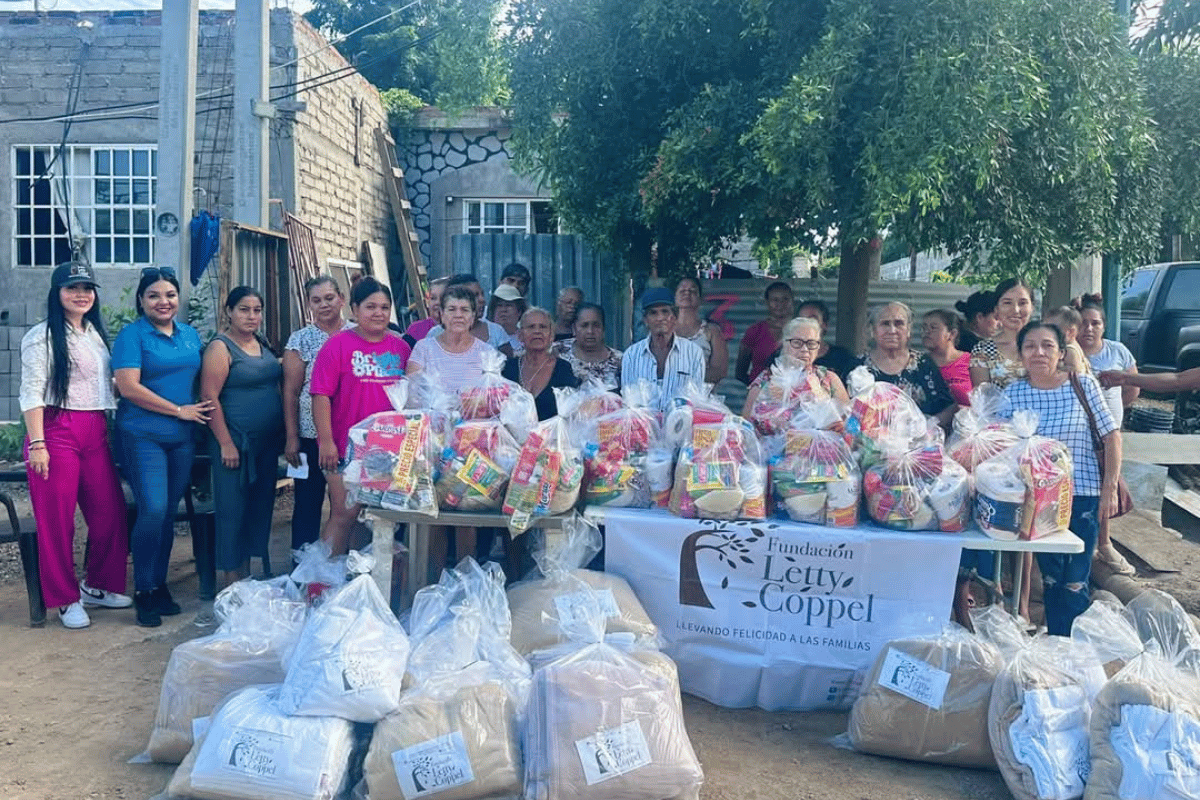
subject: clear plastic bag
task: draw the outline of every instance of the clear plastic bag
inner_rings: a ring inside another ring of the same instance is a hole
[[[728,415],[718,424],[696,423],[692,426],[690,443],[681,448],[675,469],[675,478],[670,500],[670,511],[684,518],[736,519],[763,519],[766,515],[767,472],[760,444],[752,425],[740,417]]]
[[[1001,655],[992,645],[957,626],[947,625],[939,635],[894,640],[885,646],[868,673],[850,713],[848,734],[856,750],[880,755],[968,767],[995,767],[988,735],[987,712],[995,679],[1004,665]]]
[[[731,419],[733,415],[721,401],[711,395],[711,387],[688,383],[673,400],[671,409],[664,418],[663,427],[664,437],[668,446],[675,449],[680,449],[693,443],[693,427],[718,425]]]
[[[581,384],[575,392],[575,404],[572,410],[573,420],[583,424],[619,410],[625,406],[624,392],[618,392],[618,388],[614,385],[606,383],[590,375]],[[654,407],[657,401],[658,392],[657,385],[644,381],[651,391],[650,401],[642,404]]]
[[[583,493],[587,504],[645,508],[651,506],[651,492],[647,472],[650,450],[663,447],[662,429],[651,405],[658,388],[644,379],[623,388],[623,405],[597,418],[587,428],[587,441],[584,446],[585,470]]]
[[[481,354],[482,377],[472,385],[461,390],[459,394],[462,419],[469,420],[498,419],[507,427],[517,441],[521,441],[538,422],[535,400],[532,395],[519,384],[505,378],[501,374],[506,362],[505,354],[490,348]]]
[[[520,447],[504,425],[497,420],[463,420],[453,429],[442,452],[435,486],[440,509],[446,510],[473,511],[496,509],[501,507],[508,481],[520,453]]]
[[[1058,636],[1039,636],[1027,647],[1017,652],[997,677],[988,711],[989,734],[998,766],[1007,786],[1017,800],[1065,800],[1081,797],[1090,772],[1089,729],[1091,703],[1107,679],[1098,655],[1089,645]]]
[[[1188,800],[1200,796],[1200,777],[1196,754],[1200,752],[1200,684],[1194,672],[1182,670],[1157,654],[1143,653],[1135,658],[1109,681],[1098,694],[1092,708],[1090,728],[1091,772],[1084,797],[1088,800]]]
[[[1029,646],[1032,640],[1020,622],[1000,604],[972,608],[969,612],[976,636],[994,646],[1000,653],[1005,663],[1009,661],[1020,651]]]
[[[876,379],[864,365],[851,370],[848,381],[851,398],[845,429],[854,440],[854,448],[864,470],[882,457],[877,443],[888,437],[910,439],[905,447],[913,447],[924,437],[927,429],[925,418],[916,402],[899,386]]]
[[[1074,619],[1071,630],[1071,639],[1089,645],[1095,650],[1103,665],[1107,676],[1111,677],[1142,652],[1144,647],[1129,613],[1119,603],[1094,600],[1088,609]]]
[[[515,536],[530,528],[534,517],[564,514],[573,509],[578,501],[584,472],[583,456],[566,416],[559,415],[538,423],[523,442],[520,454],[512,475],[503,505],[504,514],[509,515],[509,529]],[[570,404],[556,388],[556,397],[563,398],[563,405]]]
[[[1190,616],[1174,597],[1160,589],[1145,589],[1127,604],[1126,609],[1142,642],[1154,648],[1166,658],[1175,661],[1200,649],[1200,634]]]
[[[1020,411],[1013,414],[1013,426],[1019,442],[1001,454],[979,464],[974,472],[976,522],[985,534],[1000,540],[1033,539],[1068,530],[1071,515],[1073,491],[1073,468],[1069,452],[1060,441],[1035,435],[1038,419],[1036,412]]]
[[[797,408],[803,403],[829,399],[829,394],[821,385],[816,375],[802,365],[785,363],[781,358],[771,369],[769,376],[763,383],[748,416],[761,436],[775,436],[786,431]]]
[[[951,436],[947,445],[947,453],[968,471],[973,473],[978,464],[1000,454],[1018,443],[1018,436],[1007,418],[1010,405],[1002,389],[991,383],[985,383],[972,389],[969,396],[970,405],[962,407],[954,417]]]
[[[852,527],[858,523],[861,478],[857,461],[843,437],[834,432],[822,430],[797,431],[788,430],[787,448],[782,458],[772,466],[771,477],[776,500],[792,520],[836,527]]]
[[[168,791],[170,798],[200,798],[204,800],[325,800],[339,796],[345,788],[354,741],[353,728],[349,722],[332,717],[289,716],[281,711],[277,702],[279,686],[255,686],[240,690],[225,701],[213,716],[207,732],[188,758],[192,763],[187,775],[180,775],[189,762],[180,765]]]
[[[965,529],[970,520],[970,481],[965,469],[945,456],[944,450],[939,445],[926,445],[918,449],[905,449],[906,438],[885,440],[881,447],[882,460],[868,468],[864,474],[863,487],[868,513],[873,520],[882,525],[903,530],[933,530],[947,532],[959,532]]]
[[[193,745],[193,720],[205,717],[230,693],[251,685],[280,682],[285,675],[280,656],[295,643],[303,624],[306,608],[298,593],[284,578],[270,581],[240,581],[223,590],[214,605],[221,624],[212,635],[184,642],[174,648],[163,676],[157,713],[144,757],[136,759],[165,763],[180,763]]]
[[[541,575],[511,585],[506,593],[512,621],[511,643],[522,656],[572,640],[571,631],[585,619],[591,603],[599,603],[602,612],[599,639],[608,634],[629,634],[643,641],[656,639],[658,631],[626,580],[615,574],[583,569],[602,547],[601,535],[594,524],[578,515],[564,521],[561,536],[540,532],[532,550]]]
[[[410,650],[408,638],[370,575],[360,575],[330,597],[309,616],[296,646],[287,660],[287,674],[279,693],[279,706],[283,713],[308,716],[335,716],[358,722],[375,722],[397,707]]]
[[[346,556],[333,557],[329,546],[325,541],[318,541],[303,545],[299,550],[292,551],[297,565],[290,574],[290,579],[303,588],[306,596],[310,601],[314,601],[326,592],[337,589],[344,585],[347,579]]]
[[[414,511],[436,517],[438,508],[433,482],[437,458],[437,444],[432,434],[429,415],[421,411],[409,410],[400,412],[383,412],[375,414],[351,427],[343,477],[348,493],[348,502],[403,511]]]

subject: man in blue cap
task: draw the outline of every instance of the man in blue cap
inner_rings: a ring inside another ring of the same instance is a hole
[[[695,343],[675,336],[677,313],[672,292],[665,288],[650,288],[641,297],[644,324],[649,332],[648,337],[633,344],[622,354],[621,383],[626,386],[644,377],[659,387],[658,409],[664,411],[671,409],[673,399],[690,383],[700,385],[704,383],[705,361],[703,352]]]

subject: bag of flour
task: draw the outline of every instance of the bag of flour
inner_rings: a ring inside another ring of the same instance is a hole
[[[939,635],[892,640],[883,649],[865,679],[849,718],[849,735],[855,749],[879,755],[960,766],[993,768],[995,764],[987,730],[987,710],[994,682],[1004,663],[997,649],[958,626],[947,626]]]
[[[1091,646],[1059,636],[1039,636],[1015,655],[997,677],[988,712],[988,729],[997,764],[1006,784],[1016,800],[1070,800],[1081,797],[1090,772],[1089,725],[1092,701],[1107,679],[1099,658]]]
[[[295,588],[284,577],[268,581],[239,581],[223,590],[214,603],[214,609],[222,622],[214,634],[182,643],[174,648],[163,677],[159,704],[146,752],[150,760],[161,763],[179,763],[193,746],[193,723],[195,719],[207,717],[224,698],[233,692],[251,685],[277,683],[285,677],[280,656],[296,641],[304,621],[306,608]]]
[[[370,575],[359,575],[330,597],[310,615],[287,662],[287,674],[279,693],[279,707],[284,713],[308,716],[334,716],[357,722],[375,722],[394,709],[398,703],[410,649],[407,637]]]
[[[330,717],[288,716],[277,706],[278,686],[257,686],[243,689],[228,698],[214,714],[205,734],[177,771],[168,788],[168,797],[201,800],[329,800],[344,791],[354,741],[352,724],[344,720]]]

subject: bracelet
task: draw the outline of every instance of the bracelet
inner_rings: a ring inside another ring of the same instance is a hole
[[[29,446],[33,447],[32,446],[39,443],[44,443],[47,441],[43,438],[38,438],[36,439],[29,439]]]
[[[31,444],[28,448],[31,452],[35,450],[47,450],[47,444],[41,443],[39,444]]]

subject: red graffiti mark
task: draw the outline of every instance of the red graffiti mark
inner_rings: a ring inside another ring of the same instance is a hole
[[[735,337],[736,332],[734,324],[725,318],[726,313],[736,305],[741,298],[735,294],[712,294],[705,298],[705,303],[716,303],[717,307],[707,315],[708,320],[719,327],[724,339],[731,340]]]

